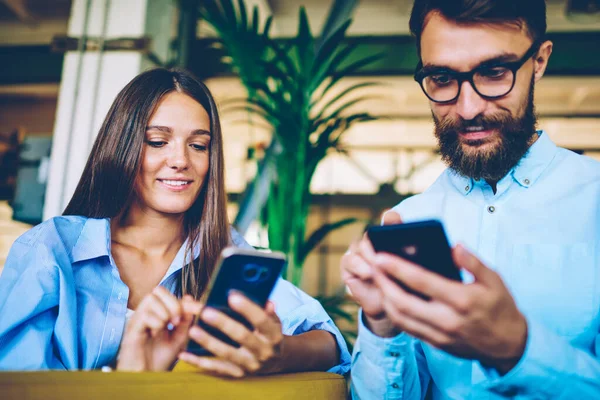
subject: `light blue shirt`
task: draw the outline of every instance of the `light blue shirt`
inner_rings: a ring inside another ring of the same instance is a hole
[[[117,354],[125,326],[129,289],[122,280],[111,253],[110,220],[67,216],[53,218],[33,228],[17,239],[11,249],[0,279],[0,370],[77,369],[96,369],[112,363]],[[335,336],[340,352],[339,363],[328,371],[344,375],[349,369],[350,357],[344,339],[320,303],[281,278],[271,295],[285,335],[294,335],[313,330],[326,330]],[[174,293],[178,293],[181,270],[184,264],[185,244],[179,251],[160,284]],[[232,230],[232,243],[239,247],[250,247],[238,233]]]
[[[528,323],[528,336],[525,352],[519,363],[503,377],[492,369],[486,369],[479,362],[454,357],[404,333],[394,338],[385,339],[375,336],[361,323],[358,340],[353,356],[352,377],[353,397],[363,399],[423,399],[428,386],[432,385],[434,399],[563,399],[567,400],[600,399],[600,163],[557,146],[541,131],[540,136],[517,167],[498,183],[496,195],[485,181],[475,181],[446,170],[427,191],[404,201],[394,208],[406,222],[431,218],[440,219],[444,224],[451,244],[463,243],[485,263],[501,275]]]

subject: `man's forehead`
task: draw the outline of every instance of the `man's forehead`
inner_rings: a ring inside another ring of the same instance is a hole
[[[424,65],[440,65],[450,67],[456,70],[468,70],[487,60],[501,56],[510,55],[521,56],[531,46],[532,40],[523,24],[503,23],[460,23],[448,19],[439,13],[432,12],[426,18],[420,41],[421,57]]]

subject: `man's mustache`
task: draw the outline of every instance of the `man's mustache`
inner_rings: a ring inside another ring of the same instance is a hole
[[[485,130],[493,130],[502,128],[510,118],[498,115],[482,116],[480,115],[473,119],[469,120],[465,120],[460,117],[458,119],[448,118],[439,122],[439,127],[440,131],[446,133],[450,131],[457,132],[463,132],[470,128],[476,127]]]

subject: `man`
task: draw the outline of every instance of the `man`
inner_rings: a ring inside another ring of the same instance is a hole
[[[415,0],[409,27],[417,39],[421,62],[415,75],[430,103],[442,157],[449,167],[428,190],[403,202],[384,215],[383,224],[435,218],[441,220],[453,245],[453,259],[469,283],[450,281],[398,257],[375,253],[367,238],[353,244],[341,263],[343,278],[362,308],[352,370],[352,391],[355,399],[422,399],[430,389],[434,399],[600,399],[600,163],[557,147],[543,131],[537,131],[533,102],[534,85],[543,77],[553,47],[544,37],[546,28],[545,0]],[[398,281],[429,297],[427,301],[402,289]]]

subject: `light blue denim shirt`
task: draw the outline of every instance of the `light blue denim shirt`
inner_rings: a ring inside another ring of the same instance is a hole
[[[452,244],[463,243],[501,276],[528,322],[528,336],[525,352],[521,360],[508,374],[501,376],[494,370],[486,369],[478,362],[454,357],[404,333],[394,338],[385,339],[374,336],[362,323],[359,329],[359,338],[353,355],[352,384],[353,397],[363,399],[423,399],[428,385],[433,385],[433,399],[563,399],[567,400],[600,399],[600,163],[556,146],[544,133],[540,132],[540,136],[516,168],[498,183],[496,195],[485,181],[480,182],[458,176],[447,169],[425,193],[407,199],[394,208],[406,222],[434,217],[442,221]]]
[[[0,370],[74,369],[95,369],[110,364],[116,358],[125,326],[129,289],[121,279],[110,250],[111,244],[109,220],[69,216],[52,218],[35,227],[16,240],[11,249],[0,279]],[[281,321],[284,335],[294,335],[313,330],[327,330],[335,336],[340,350],[339,364],[328,371],[340,374],[346,373],[350,366],[350,355],[342,336],[319,302],[280,278],[270,298],[276,304],[276,311]],[[185,243],[179,251],[160,284],[174,293],[178,292],[181,269],[184,263]],[[238,233],[232,230],[232,243],[239,247],[250,247]]]

